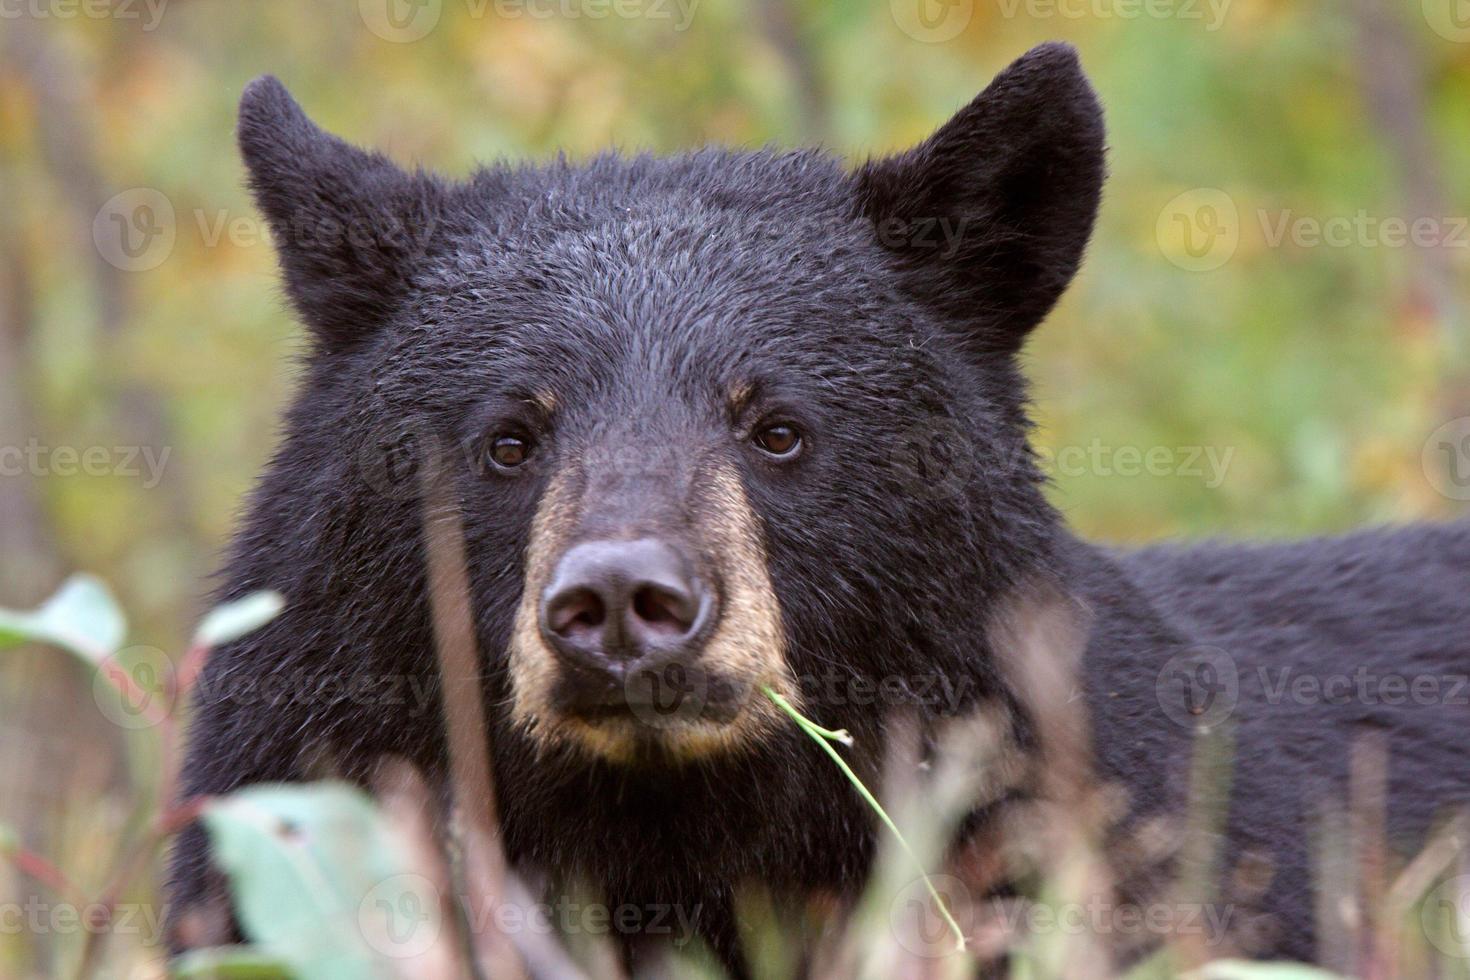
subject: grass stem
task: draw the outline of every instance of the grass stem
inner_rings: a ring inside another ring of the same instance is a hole
[[[893,834],[919,873],[940,914],[956,937],[956,953],[965,950],[965,936],[905,837],[874,795],[831,745],[834,741],[850,747],[854,742],[846,730],[832,730],[821,727],[803,715],[783,696],[768,686],[762,686],[763,693],[821,747]]]

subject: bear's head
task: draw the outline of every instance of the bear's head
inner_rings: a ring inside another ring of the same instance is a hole
[[[544,750],[596,755],[614,764],[736,753],[769,737],[783,720],[765,688],[831,723],[860,728],[884,707],[943,697],[957,710],[993,685],[982,625],[1006,591],[1047,570],[1060,536],[1030,453],[1017,351],[1075,275],[1093,224],[1104,175],[1100,108],[1070,48],[1049,44],[1026,54],[920,146],[849,170],[821,153],[706,150],[672,158],[602,156],[584,163],[488,167],[459,183],[404,169],[318,130],[273,78],[253,82],[244,97],[238,134],[255,194],[271,225],[290,299],[313,332],[304,394],[290,418],[296,501],[280,517],[333,544],[324,585],[362,621],[422,618],[418,541],[423,487],[390,453],[402,452],[450,476],[462,525],[474,616],[490,694],[505,723]]]

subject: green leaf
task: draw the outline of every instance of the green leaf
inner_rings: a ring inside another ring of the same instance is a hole
[[[284,608],[285,600],[280,593],[272,591],[258,591],[238,600],[217,607],[207,614],[195,633],[194,641],[196,645],[212,648],[238,639],[258,629],[276,618]]]
[[[181,956],[170,965],[170,976],[175,980],[293,980],[293,975],[288,965],[278,958],[249,946],[226,946],[192,951]]]
[[[19,839],[13,828],[4,824],[0,824],[0,855],[4,855],[12,853],[18,846]]]
[[[440,897],[427,879],[413,872],[406,850],[364,793],[346,784],[328,782],[302,785],[258,785],[224,797],[209,806],[203,814],[218,862],[229,873],[236,911],[245,934],[259,950],[286,963],[296,975],[314,980],[353,980],[396,975],[392,965],[426,953],[438,938]]]
[[[105,585],[93,576],[82,574],[72,577],[36,611],[25,612],[0,609],[0,650],[28,642],[50,643],[67,649],[93,665],[100,664],[117,651],[126,636],[126,621],[118,605]]]

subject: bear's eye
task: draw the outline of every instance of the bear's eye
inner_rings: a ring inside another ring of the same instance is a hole
[[[801,435],[797,429],[785,423],[766,426],[754,434],[754,442],[763,452],[780,459],[792,459],[800,452],[802,445]]]
[[[486,449],[487,462],[494,468],[504,470],[513,469],[522,465],[530,458],[534,444],[527,438],[519,435],[503,434],[490,439]]]

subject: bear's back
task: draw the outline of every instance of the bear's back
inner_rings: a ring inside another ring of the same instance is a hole
[[[1338,537],[1284,543],[1161,545],[1113,555],[1133,585],[1190,645],[1188,668],[1201,684],[1200,721],[1228,734],[1231,806],[1222,880],[1246,857],[1267,857],[1272,877],[1258,905],[1274,910],[1271,944],[1277,952],[1310,958],[1314,953],[1314,882],[1320,882],[1322,855],[1315,842],[1330,814],[1347,810],[1354,755],[1368,761],[1383,749],[1389,843],[1403,856],[1422,848],[1426,833],[1455,806],[1470,803],[1470,760],[1461,743],[1470,712],[1470,525],[1459,523],[1362,531]],[[1109,669],[1156,672],[1159,691],[1171,682],[1169,660],[1119,658],[1110,660]],[[1144,724],[1179,725],[1165,710]]]

